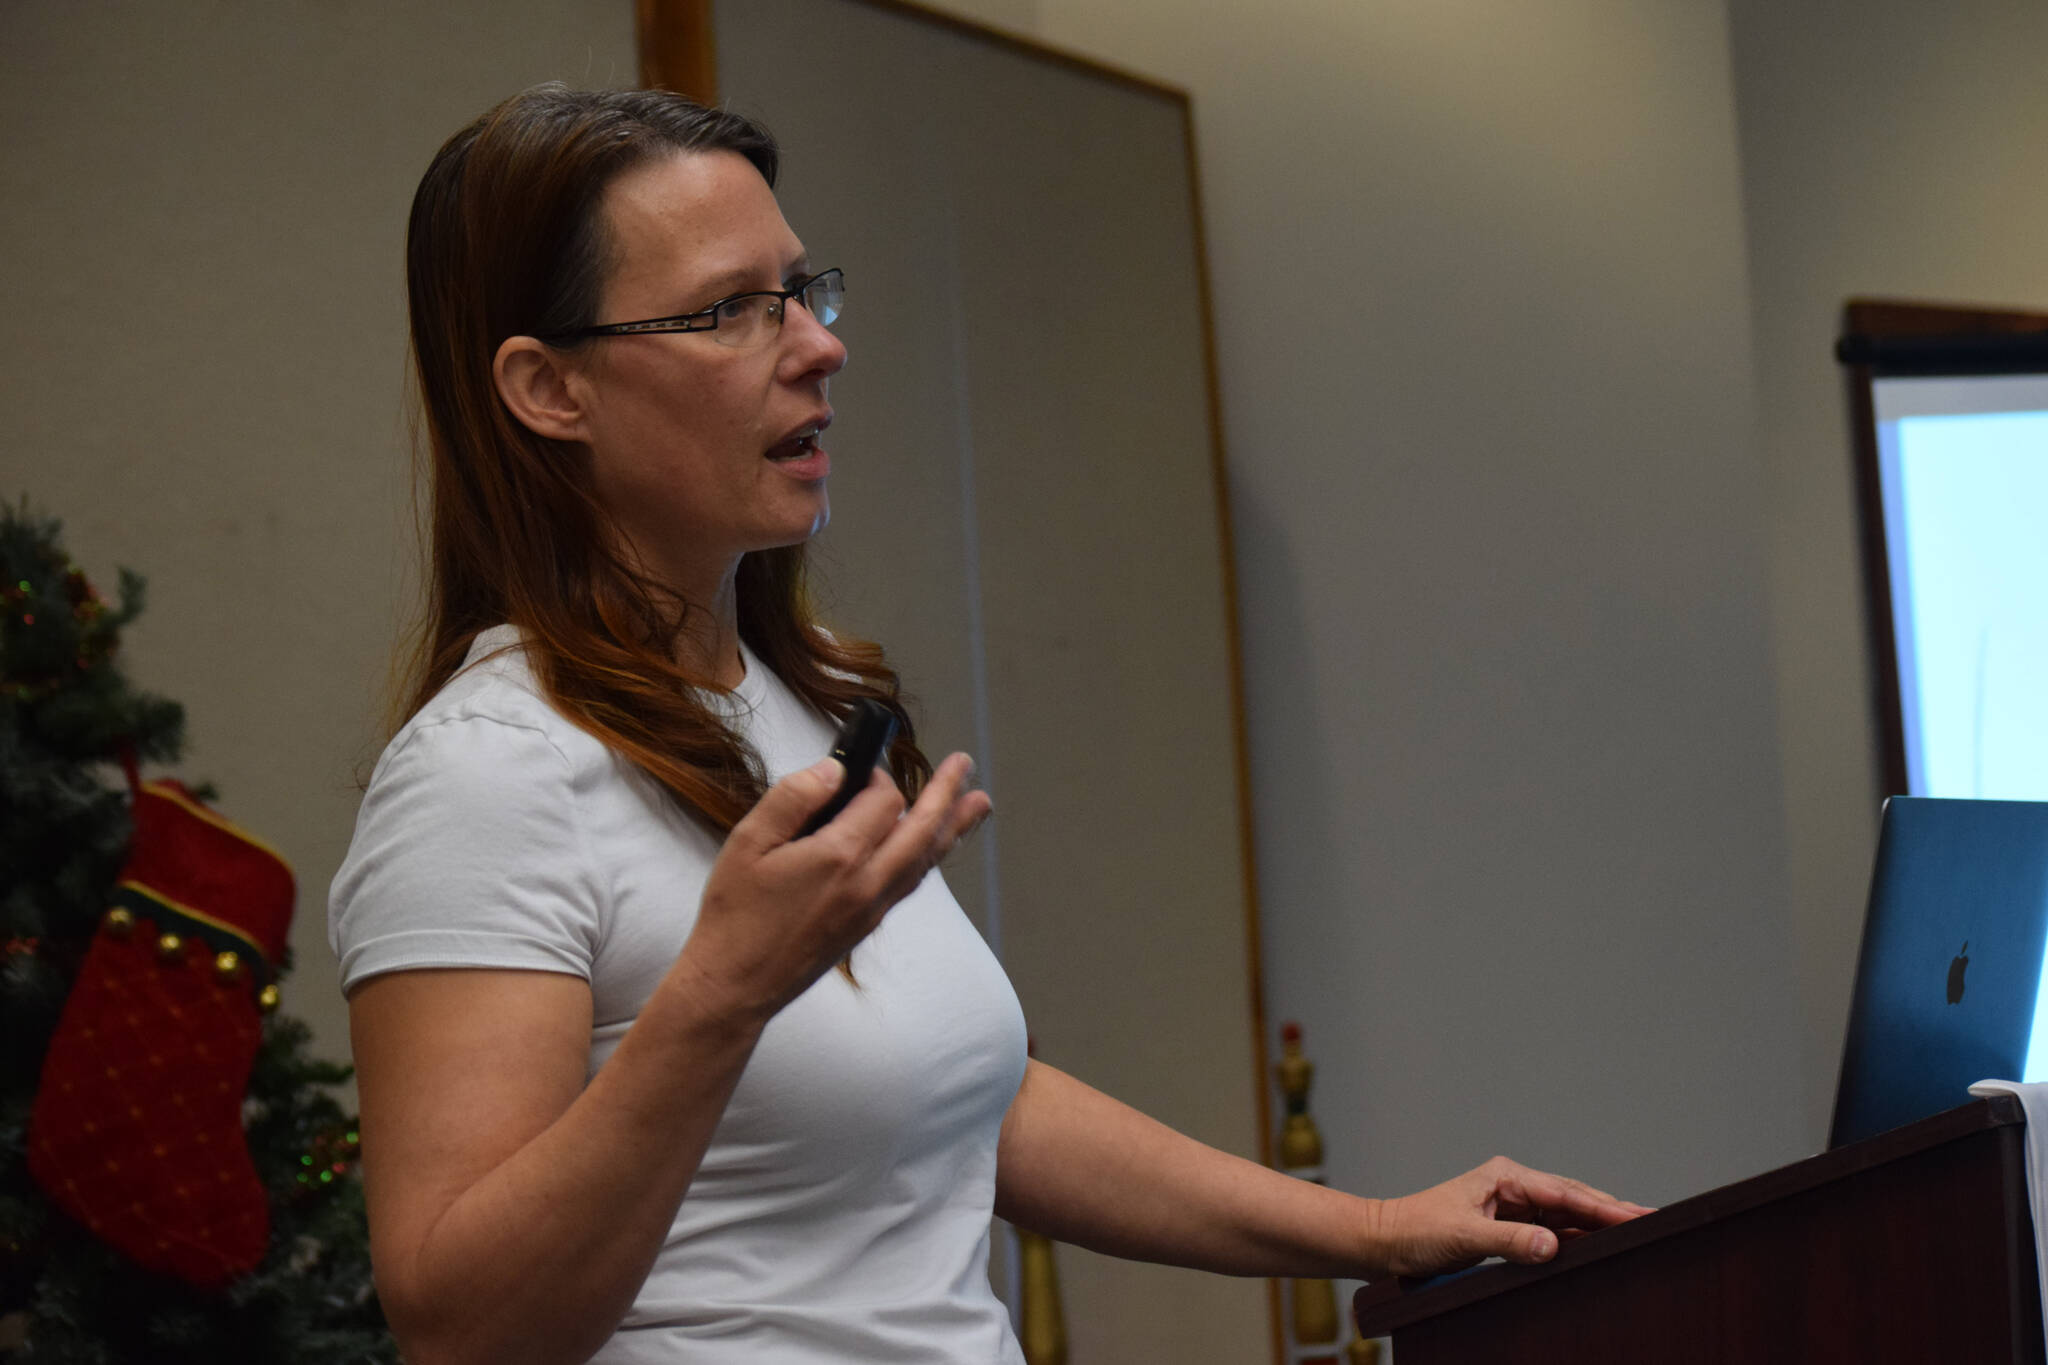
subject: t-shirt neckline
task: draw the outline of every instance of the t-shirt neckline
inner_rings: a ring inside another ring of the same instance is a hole
[[[742,639],[738,645],[745,676],[731,689],[699,688],[699,692],[715,705],[723,705],[729,697],[742,712],[758,710],[767,699],[767,670],[747,644]],[[523,645],[523,632],[515,624],[503,623],[478,632],[467,653],[461,668],[467,669],[500,649]]]

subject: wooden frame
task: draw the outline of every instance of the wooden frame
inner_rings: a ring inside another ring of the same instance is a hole
[[[714,16],[711,0],[635,0],[636,40],[639,59],[639,78],[642,88],[669,90],[706,105],[717,103],[716,58]]]
[[[1873,382],[1879,378],[2048,371],[2048,315],[2017,310],[1856,298],[1845,304],[1836,355],[1845,368],[1856,479],[1869,648],[1872,656],[1871,696],[1878,726],[1880,799],[1909,792],[1896,635],[1893,624],[1891,570],[1885,535]]]
[[[1244,698],[1242,636],[1213,307],[1192,103],[1185,90],[1103,62],[907,0],[849,0],[867,7],[904,15],[975,40],[1171,100],[1181,109],[1202,329],[1201,346],[1210,440],[1210,458],[1223,581],[1238,832],[1244,912],[1244,948],[1251,1016],[1254,1108],[1260,1160],[1272,1165],[1274,1136],[1270,1054],[1268,1048],[1250,770]],[[635,0],[642,84],[677,91],[707,104],[718,98],[713,0]],[[1280,1281],[1268,1281],[1269,1336],[1276,1365],[1285,1360]]]

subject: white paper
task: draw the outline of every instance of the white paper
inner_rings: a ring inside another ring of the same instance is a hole
[[[1983,1096],[2005,1093],[2015,1095],[2021,1103],[2026,1120],[2025,1167],[2044,1319],[2044,1340],[2048,1340],[2048,1083],[2022,1083],[1988,1078],[1970,1086],[1970,1094]]]

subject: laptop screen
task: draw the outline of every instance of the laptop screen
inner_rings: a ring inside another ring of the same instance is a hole
[[[2048,1009],[2044,1009],[2044,953],[2048,953],[2048,802],[1895,797],[1885,807],[1829,1145],[1842,1145],[1965,1103],[1968,1086],[1981,1079],[2048,1079]]]

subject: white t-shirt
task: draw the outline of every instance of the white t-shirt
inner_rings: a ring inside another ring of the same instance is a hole
[[[634,1306],[595,1361],[615,1365],[691,1362],[1022,1362],[1021,1352],[985,1274],[999,1126],[1025,1071],[1022,1012],[1002,970],[935,871],[851,955],[858,986],[831,970],[767,1024]],[[720,842],[639,771],[556,713],[539,695],[511,626],[481,634],[465,668],[396,735],[376,767],[330,899],[330,932],[346,990],[383,971],[457,966],[544,969],[587,978],[595,1003],[588,1076],[602,1067],[684,944]],[[831,747],[833,728],[744,650],[747,679],[723,704],[774,779],[814,762]]]

